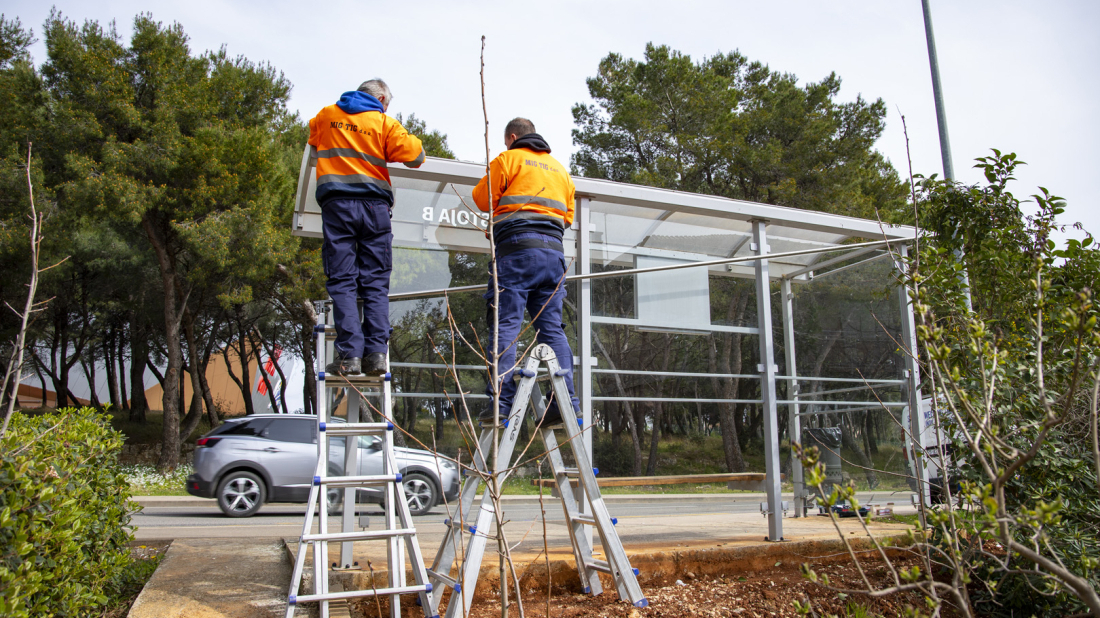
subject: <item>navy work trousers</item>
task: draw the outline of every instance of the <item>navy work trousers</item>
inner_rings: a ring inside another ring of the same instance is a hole
[[[522,327],[525,309],[531,317],[538,342],[549,345],[553,350],[562,369],[566,371],[565,378],[574,409],[579,411],[579,401],[575,395],[573,376],[573,358],[562,320],[563,302],[566,296],[564,276],[566,269],[566,260],[561,251],[548,248],[525,248],[509,253],[507,244],[540,239],[560,247],[559,239],[532,232],[520,232],[503,241],[498,248],[497,268],[500,292],[499,331],[500,344],[493,347],[492,338],[493,321],[492,312],[493,295],[491,278],[485,296],[491,349],[498,349],[498,370],[501,374],[500,413],[504,417],[510,413],[516,391],[516,383],[512,377],[517,347]],[[488,396],[494,395],[491,378],[485,391]],[[531,334],[529,330],[522,338],[528,341]]]
[[[337,354],[344,358],[360,357],[377,352],[386,353],[391,332],[389,317],[389,289],[392,266],[392,239],[390,206],[385,200],[341,198],[328,201],[322,206],[323,237],[322,258],[327,290],[332,300],[337,337],[334,344]],[[358,298],[363,300],[363,317],[360,325],[357,303]]]

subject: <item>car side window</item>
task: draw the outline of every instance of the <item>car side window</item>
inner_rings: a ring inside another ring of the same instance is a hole
[[[317,424],[307,419],[285,418],[273,419],[264,431],[262,437],[272,440],[284,442],[307,443],[313,443],[313,432],[310,427]]]
[[[210,435],[227,435],[250,436],[256,437],[260,436],[269,423],[271,419],[247,419],[245,420],[225,423]]]

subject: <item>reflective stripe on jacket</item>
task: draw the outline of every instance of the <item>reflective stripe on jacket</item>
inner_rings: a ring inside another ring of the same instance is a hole
[[[381,112],[369,111],[350,115],[335,104],[322,109],[310,122],[310,135],[308,143],[317,148],[317,202],[322,205],[328,200],[339,198],[382,198],[392,205],[393,193],[386,162],[398,162],[414,168],[422,165],[425,156],[421,140],[408,132],[400,123]]]
[[[490,172],[492,180],[493,205],[492,214],[494,226],[518,220],[529,220],[549,222],[563,230],[571,225],[574,217],[574,201],[575,187],[566,167],[549,154],[524,148],[515,148],[504,152],[490,163]],[[473,199],[481,211],[489,212],[488,187],[488,177],[483,177],[473,191]]]

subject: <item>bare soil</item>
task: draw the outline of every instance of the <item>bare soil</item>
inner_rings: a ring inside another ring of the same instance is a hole
[[[550,618],[604,617],[609,618],[676,618],[687,616],[702,618],[731,618],[797,617],[793,601],[810,602],[819,616],[829,613],[847,617],[855,606],[867,611],[858,615],[890,617],[903,615],[906,605],[919,606],[921,599],[915,594],[896,595],[876,599],[860,594],[846,595],[808,581],[800,574],[798,563],[783,561],[770,568],[728,577],[695,576],[688,572],[679,583],[660,587],[642,587],[650,605],[644,608],[636,608],[619,600],[612,589],[597,597],[574,593],[555,594],[550,600]],[[835,588],[859,589],[864,586],[854,565],[846,562],[814,567],[819,575],[827,574]],[[547,618],[547,600],[543,591],[525,592],[523,599],[524,615],[528,618]],[[499,618],[501,614],[499,594],[486,598],[479,595],[471,609],[470,618]],[[860,558],[865,570],[875,588],[893,585],[893,580],[881,561]],[[380,615],[374,599],[358,601],[352,605],[352,617],[357,618],[374,618]],[[422,618],[424,612],[410,600],[403,603],[403,616]],[[896,568],[912,566],[916,561],[902,559],[893,561]],[[517,618],[520,612],[512,600],[509,613],[510,618]],[[382,616],[388,616],[387,602],[381,601]]]

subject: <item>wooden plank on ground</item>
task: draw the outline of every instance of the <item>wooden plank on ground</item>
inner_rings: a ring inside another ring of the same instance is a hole
[[[597,477],[598,485],[602,487],[627,486],[642,486],[699,483],[754,482],[763,482],[766,478],[766,473],[721,473],[719,474],[699,474],[639,477],[613,477],[603,478]],[[532,479],[532,485],[536,486],[553,487],[554,479],[550,479]]]

